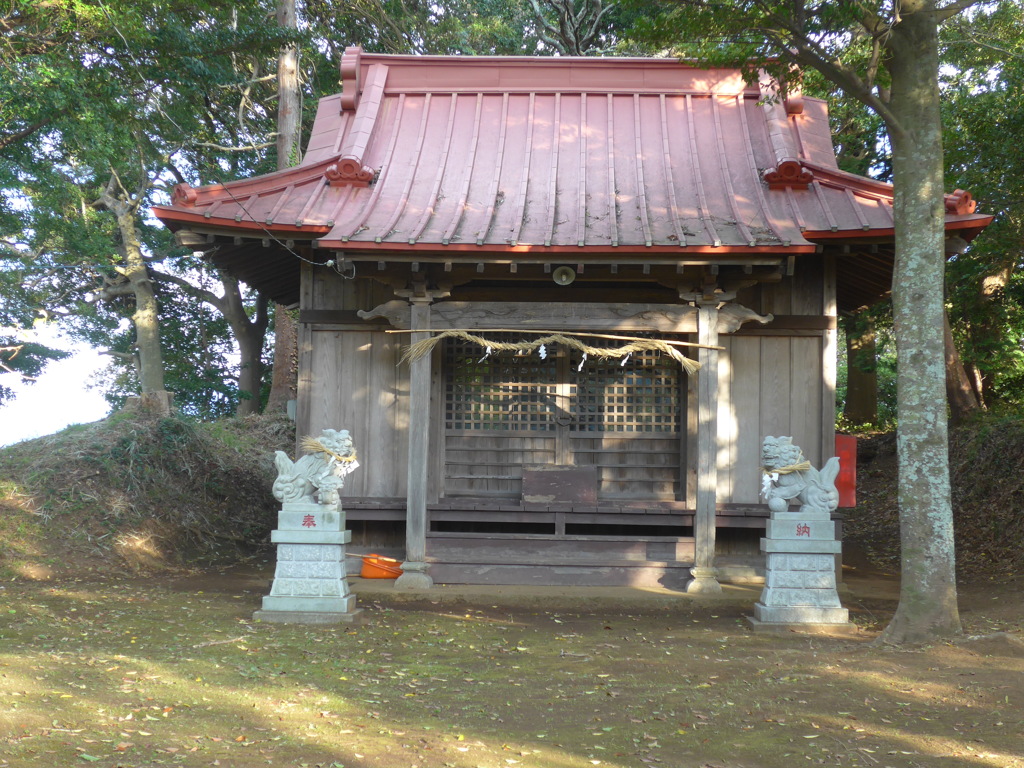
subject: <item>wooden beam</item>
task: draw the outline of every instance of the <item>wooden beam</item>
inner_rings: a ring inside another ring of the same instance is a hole
[[[553,329],[574,331],[645,331],[665,333],[692,333],[696,331],[696,308],[684,304],[623,303],[513,302],[477,302],[445,301],[433,305],[431,313],[432,330],[462,329],[489,330],[512,327],[523,329]],[[359,316],[365,320],[381,317],[386,318],[395,328],[409,328],[411,321],[409,306],[404,302],[392,300],[369,311],[360,311]],[[322,322],[329,316],[319,314]]]
[[[387,327],[386,320],[368,321],[358,315],[356,310],[322,310],[300,309],[298,320],[300,324],[315,325],[334,325],[359,326],[364,330],[373,330],[374,326]]]

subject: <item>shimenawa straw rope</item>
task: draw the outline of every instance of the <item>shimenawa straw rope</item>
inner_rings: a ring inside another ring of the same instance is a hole
[[[602,359],[623,358],[636,353],[655,350],[668,355],[678,362],[688,374],[694,373],[700,368],[700,364],[684,356],[671,345],[657,339],[638,339],[618,348],[600,347],[593,347],[576,338],[556,333],[528,341],[514,342],[501,342],[463,331],[446,331],[411,344],[404,353],[401,362],[412,362],[428,355],[441,340],[447,338],[456,338],[476,344],[493,352],[515,352],[530,353],[552,344],[559,344],[573,348],[583,353],[587,356]]]

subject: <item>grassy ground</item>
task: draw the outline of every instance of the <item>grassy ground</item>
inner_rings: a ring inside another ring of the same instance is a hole
[[[551,768],[643,766],[741,768],[785,768],[807,764],[838,766],[1024,766],[1024,645],[1020,638],[1024,584],[1015,581],[963,589],[967,637],[958,643],[898,651],[869,644],[896,605],[893,581],[850,579],[855,591],[843,597],[863,631],[857,639],[753,634],[745,624],[758,590],[734,590],[732,600],[710,601],[665,594],[607,595],[560,590],[440,591],[417,601],[400,600],[376,583],[361,587],[365,624],[339,627],[271,626],[250,621],[270,574],[266,566],[176,579],[8,581],[0,590],[0,766],[323,766],[353,768]]]
[[[795,766],[1024,768],[1024,578],[1024,518],[1018,513],[1023,492],[1024,423],[983,424],[952,441],[959,561],[965,582],[960,593],[966,635],[955,643],[899,651],[870,644],[896,608],[896,582],[851,570],[845,602],[863,632],[855,639],[754,635],[745,623],[759,590],[730,589],[734,600],[710,601],[669,594],[519,589],[440,590],[410,602],[376,583],[359,585],[366,623],[332,628],[258,624],[250,620],[271,577],[267,564],[183,575],[203,560],[224,563],[266,537],[277,507],[269,493],[273,449],[293,446],[290,423],[256,418],[201,426],[178,418],[153,420],[123,415],[0,451],[0,768],[95,765],[101,768],[300,766],[370,768],[574,768],[578,766],[694,768],[791,768]],[[861,460],[860,507],[846,519],[847,538],[870,557],[848,563],[896,568],[895,456],[884,438]]]

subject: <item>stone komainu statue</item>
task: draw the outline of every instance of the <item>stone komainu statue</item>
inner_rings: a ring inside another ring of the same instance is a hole
[[[345,477],[359,466],[357,461],[353,442],[347,430],[324,429],[318,438],[306,437],[302,442],[302,447],[310,452],[293,462],[283,451],[275,451],[275,462],[278,472],[272,491],[276,499],[282,503],[297,502],[316,502],[315,495],[319,490],[319,502],[323,504],[337,503],[339,490],[344,486]]]
[[[762,493],[772,513],[786,512],[791,502],[799,503],[801,512],[831,513],[837,508],[839,497],[835,484],[839,469],[839,457],[831,457],[820,471],[815,469],[805,460],[799,447],[793,444],[791,437],[764,437],[762,448],[763,485]]]

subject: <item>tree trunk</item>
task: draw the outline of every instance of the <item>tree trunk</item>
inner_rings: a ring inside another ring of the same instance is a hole
[[[225,290],[225,299],[221,308],[232,329],[239,346],[240,353],[239,386],[239,402],[235,415],[244,416],[259,413],[264,369],[262,358],[263,345],[268,324],[268,300],[262,295],[257,298],[256,316],[250,319],[245,309],[239,284],[234,278],[221,274],[221,280]]]
[[[277,165],[279,170],[298,164],[300,157],[301,106],[298,73],[298,47],[290,44],[281,50],[278,63],[278,76]],[[274,305],[275,344],[271,388],[266,409],[267,413],[280,413],[286,410],[288,401],[297,395],[297,331],[294,320],[283,305]],[[277,0],[277,19],[279,27],[297,29],[295,0]]]
[[[870,318],[861,317],[848,319],[844,324],[845,328],[847,355],[847,388],[843,414],[845,421],[853,425],[873,424],[877,421],[878,409],[876,360],[876,341],[874,323]]]
[[[115,217],[121,242],[119,247],[125,265],[117,270],[126,282],[105,287],[96,294],[103,300],[117,296],[132,295],[135,301],[133,320],[136,332],[137,371],[139,376],[141,393],[139,404],[143,409],[161,415],[170,415],[172,396],[165,390],[163,361],[160,341],[159,310],[151,274],[146,264],[136,224],[137,213],[149,183],[148,177],[143,177],[142,182],[134,197],[125,190],[116,172],[112,172],[105,189],[91,207],[108,210]]]
[[[271,388],[266,408],[266,413],[282,413],[286,411],[288,401],[294,399],[297,394],[297,371],[298,365],[297,342],[297,329],[295,321],[287,308],[281,305],[274,304],[274,358]]]
[[[145,263],[135,223],[134,207],[125,205],[118,208],[115,213],[124,251],[125,267],[123,274],[128,280],[135,298],[136,309],[133,315],[139,364],[141,392],[145,401],[147,395],[164,392],[164,369],[160,342],[158,305],[152,281]]]
[[[263,376],[263,366],[261,358],[262,344],[255,344],[247,335],[238,337],[241,360],[238,379],[239,399],[236,411],[236,416],[246,416],[260,413],[260,393]]]
[[[939,113],[937,24],[932,1],[907,0],[886,44],[890,56],[888,66],[892,80],[890,107],[895,125],[889,125],[893,151],[896,263],[893,284],[893,306],[897,347],[899,501],[902,551],[900,601],[895,615],[882,634],[881,641],[893,643],[925,641],[962,632],[957,603],[951,498],[949,478],[943,328],[944,300],[944,226],[942,132]]]
[[[1002,304],[1002,298],[1013,272],[1015,261],[1002,264],[999,269],[983,278],[978,293],[977,302],[981,310],[981,318],[974,321],[970,328],[971,342],[975,349],[983,349],[1005,332],[1005,308]],[[993,391],[993,386],[996,380],[992,375],[985,376],[975,361],[971,365],[970,376],[972,387],[981,409],[986,409],[987,403],[998,399]]]
[[[300,159],[301,103],[298,72],[298,46],[293,43],[282,48],[279,55],[277,77],[278,82],[277,153],[277,166],[279,170],[299,164]],[[296,30],[297,26],[295,0],[278,0],[276,15],[278,26],[285,29]]]
[[[948,313],[944,310],[943,314],[944,328],[944,344],[947,398],[949,405],[949,418],[951,426],[957,426],[980,410],[980,403],[963,364],[950,327]]]

